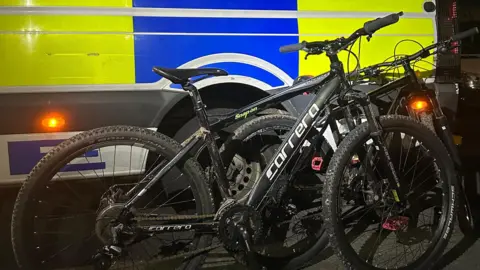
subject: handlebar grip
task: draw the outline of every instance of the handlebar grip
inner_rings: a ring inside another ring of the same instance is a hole
[[[366,22],[364,25],[364,29],[366,33],[371,35],[372,34],[378,30],[382,28],[395,23],[399,21],[399,17],[403,15],[403,11],[398,13],[390,14],[390,15],[370,21]]]
[[[305,41],[301,43],[287,45],[280,47],[279,51],[283,53],[290,52],[295,52],[304,49],[306,47],[306,43]]]
[[[452,37],[452,41],[457,41],[471,36],[475,35],[479,33],[479,29],[476,27],[475,27],[468,30],[455,35]]]

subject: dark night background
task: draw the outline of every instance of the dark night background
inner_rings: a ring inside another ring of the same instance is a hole
[[[458,2],[458,17],[460,22],[459,26],[461,31],[467,30],[473,27],[480,27],[480,0],[462,0]],[[462,42],[462,54],[480,54],[480,38],[478,35]]]

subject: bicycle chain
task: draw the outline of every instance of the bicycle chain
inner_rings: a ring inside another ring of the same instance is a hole
[[[206,252],[208,252],[214,249],[221,247],[223,247],[223,244],[216,244],[218,245],[214,245],[200,249],[199,249],[192,251],[165,257],[162,258],[155,261],[156,262],[163,262],[171,260],[180,259],[185,259],[189,257],[193,257],[199,254]]]
[[[158,262],[163,262],[176,259],[185,259],[191,256],[194,256],[206,252],[213,250],[217,248],[223,247],[222,243],[215,245],[192,251],[165,257],[158,259]],[[137,217],[134,219],[139,221],[143,220],[166,221],[173,220],[197,219],[208,218],[212,218],[216,215],[212,214],[206,215],[185,215],[174,217]],[[307,210],[307,212],[317,212],[314,210]],[[302,220],[306,217],[298,219]],[[306,216],[311,217],[313,216]],[[317,215],[312,215],[315,216]]]
[[[314,209],[307,209],[309,210],[304,210],[306,213],[306,215],[302,217],[295,219],[295,221],[300,221],[308,218],[312,218],[317,217],[322,215],[322,213],[314,213],[322,210]],[[282,222],[281,222],[277,225],[282,225],[288,223],[289,223],[293,220],[289,219],[291,220],[286,220]],[[313,214],[314,215],[309,215],[309,214]]]
[[[182,220],[197,219],[201,219],[214,218],[216,214],[196,215],[182,215],[166,217],[153,217],[146,215],[139,215],[134,218],[134,220],[139,221],[163,221]],[[158,262],[163,262],[178,259],[184,259],[195,256],[199,254],[211,251],[218,248],[223,247],[222,243],[199,249],[192,251],[165,257],[155,260]],[[308,216],[309,212],[317,212],[311,209],[307,211],[307,216],[299,219],[301,220],[308,217],[312,217],[313,216]],[[312,215],[315,216],[317,215]]]

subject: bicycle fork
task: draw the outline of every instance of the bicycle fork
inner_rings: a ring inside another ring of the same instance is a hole
[[[383,131],[376,118],[375,118],[373,110],[368,97],[365,93],[349,93],[345,95],[345,99],[353,100],[362,106],[369,125],[370,133],[372,137],[373,143],[376,147],[379,152],[380,158],[381,166],[386,169],[387,176],[395,202],[400,203],[404,202],[406,198],[401,188],[400,182],[396,172],[392,161],[387,148],[383,136]],[[368,158],[365,151],[364,156],[359,156],[360,160]]]
[[[454,142],[453,134],[449,126],[447,118],[444,114],[438,101],[436,98],[429,98],[433,108],[434,123],[437,134],[446,147],[454,163],[457,174],[457,186],[459,189],[459,201],[458,220],[460,229],[464,234],[468,234],[474,231],[476,222],[473,215],[469,195],[466,191],[465,183],[465,178],[461,159],[459,151]]]

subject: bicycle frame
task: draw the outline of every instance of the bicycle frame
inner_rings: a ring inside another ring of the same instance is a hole
[[[173,167],[178,162],[190,158],[189,151],[199,144],[205,144],[209,152],[214,170],[217,174],[215,179],[220,189],[222,197],[227,198],[232,197],[228,190],[229,184],[225,175],[225,171],[222,160],[212,133],[216,132],[233,123],[244,119],[251,113],[264,110],[305,92],[312,92],[334,80],[336,76],[332,73],[324,73],[305,82],[292,86],[277,94],[269,96],[224,116],[224,118],[210,125],[205,109],[204,105],[198,90],[193,84],[188,84],[182,87],[191,93],[190,95],[194,106],[194,110],[199,120],[200,128],[182,143],[183,149],[158,172],[160,165],[157,165],[147,177],[153,174],[155,175],[140,192],[133,197],[126,203],[125,207],[130,208],[139,198],[143,194],[149,189]],[[315,97],[310,104],[314,101],[321,99],[322,103],[318,103],[323,109],[323,105],[332,94],[334,89],[329,89],[330,91],[326,97],[323,90],[319,90],[320,94]],[[317,118],[309,121],[309,130]],[[136,186],[126,193],[131,194],[136,190]],[[316,111],[316,117],[318,113],[320,111]]]
[[[338,99],[338,105],[333,111],[327,106],[337,92],[340,97],[344,96],[349,88],[349,83],[345,76],[342,65],[332,65],[331,71],[289,88],[275,95],[269,96],[229,114],[223,119],[211,125],[209,123],[203,102],[197,89],[191,84],[183,85],[184,89],[190,92],[196,114],[200,124],[200,129],[182,143],[182,150],[159,171],[159,164],[147,177],[154,173],[153,178],[125,204],[125,209],[132,207],[137,200],[172,168],[177,163],[192,157],[188,153],[196,144],[205,143],[209,151],[213,167],[217,177],[215,180],[220,188],[222,197],[231,200],[231,195],[228,188],[229,184],[226,178],[222,159],[219,152],[212,132],[215,132],[234,122],[247,117],[250,113],[268,108],[273,105],[305,92],[316,92],[315,97],[311,100],[306,109],[300,116],[274,155],[274,159],[270,160],[259,179],[254,184],[245,204],[260,211],[271,196],[270,190],[275,190],[282,183],[278,180],[292,158],[298,151],[313,127],[321,127],[321,135],[329,125],[334,132],[339,133],[335,121],[336,112],[343,111],[349,123],[349,128],[353,128],[353,122],[349,108],[349,103],[341,98]],[[187,230],[213,228],[217,222],[198,223],[199,217],[192,217],[196,222],[174,224],[152,225],[139,228],[150,233],[170,231],[183,231]],[[373,116],[367,98],[354,98],[363,108],[369,122],[376,121]],[[381,138],[376,135],[375,140],[381,148],[380,152],[389,160],[387,151]],[[332,63],[341,63],[335,54],[327,54]],[[374,98],[393,86],[390,86],[370,94]],[[393,171],[390,178],[398,186],[398,179]],[[380,127],[376,124],[372,126],[372,131],[380,131]],[[403,194],[399,191],[399,197],[403,198]],[[324,118],[319,118],[324,114]]]
[[[316,91],[317,93],[287,135],[287,139],[283,141],[272,160],[268,164],[259,179],[253,187],[245,204],[260,210],[265,206],[266,198],[271,198],[270,190],[274,190],[281,184],[278,180],[279,176],[296,153],[313,127],[320,128],[321,135],[328,125],[331,129],[335,137],[339,132],[335,122],[337,113],[344,113],[349,129],[353,128],[348,103],[339,99],[339,105],[331,109],[326,105],[342,85],[348,85],[348,81],[342,81],[340,76],[336,76],[340,71],[333,70],[329,73],[323,74],[271,96],[266,97],[256,102],[228,114],[222,119],[210,125],[198,90],[191,84],[183,86],[190,93],[200,125],[200,129],[182,143],[183,149],[158,172],[158,166],[152,170],[153,177],[142,190],[135,195],[125,204],[125,208],[129,208],[149,189],[171,169],[178,162],[190,158],[189,152],[198,144],[206,144],[210,155],[213,167],[217,175],[215,180],[219,187],[223,198],[231,198],[228,188],[229,183],[226,178],[223,163],[212,133],[216,132],[229,125],[245,118],[251,113],[261,111],[302,93]],[[387,105],[389,113],[399,105],[398,97],[404,95],[403,91],[413,92],[410,86],[419,91],[422,89],[413,70],[405,62],[406,76],[378,88],[367,93],[371,103],[380,107]],[[214,227],[217,222],[199,223],[197,217],[197,222],[147,226],[139,228],[150,233],[170,231],[179,231],[205,229]],[[379,97],[400,88],[401,91],[390,105],[383,101]],[[432,97],[432,105],[435,109],[435,120],[440,121],[445,117],[435,101]],[[443,138],[448,138],[449,125],[440,125],[447,127],[441,129],[444,134]],[[374,121],[372,115],[367,115],[370,121]],[[340,138],[336,136],[335,143],[340,142]],[[383,149],[382,154],[388,155],[387,150]],[[396,179],[393,174],[390,179]],[[325,115],[320,119],[323,111]],[[401,198],[403,194],[399,194]]]
[[[230,199],[229,184],[226,178],[222,159],[212,133],[224,128],[234,122],[247,117],[251,113],[263,110],[304,92],[316,92],[315,96],[310,102],[306,109],[300,116],[287,136],[269,162],[249,193],[246,205],[255,209],[261,211],[265,205],[266,199],[273,198],[270,190],[277,190],[280,184],[279,177],[305,140],[310,131],[319,121],[321,115],[325,112],[327,120],[324,125],[320,124],[324,132],[325,125],[336,126],[332,124],[332,115],[327,105],[331,100],[335,93],[339,93],[338,106],[334,111],[343,110],[350,130],[354,127],[353,119],[349,110],[346,92],[351,88],[343,70],[343,66],[335,53],[326,52],[331,62],[331,71],[286,89],[278,94],[266,97],[225,116],[225,118],[210,125],[203,102],[197,89],[189,82],[182,87],[189,92],[194,105],[194,109],[200,124],[200,129],[194,134],[182,143],[183,149],[163,168],[157,172],[157,168],[152,171],[155,175],[144,188],[128,201],[125,208],[129,208],[170,169],[178,162],[192,156],[186,154],[198,143],[205,143],[208,149],[220,191],[223,198]],[[389,171],[388,178],[392,187],[401,187],[392,164],[381,134],[381,129],[373,115],[370,102],[380,107],[386,104],[378,98],[382,95],[400,88],[400,92],[390,105],[387,114],[400,104],[398,98],[402,96],[404,90],[411,92],[410,86],[417,91],[424,90],[410,66],[410,60],[396,61],[405,68],[405,77],[389,83],[365,95],[354,93],[348,98],[355,101],[362,106],[367,120],[370,124],[371,134],[374,142],[379,148],[383,164]],[[453,140],[445,118],[435,98],[431,98],[431,103],[435,109],[435,123],[441,126],[442,138],[450,153],[457,154],[456,150],[453,146]],[[173,230],[190,230],[193,226],[186,226],[178,224],[169,224],[166,228],[173,228]],[[392,192],[398,203],[404,200],[404,195],[400,189],[395,188]]]

